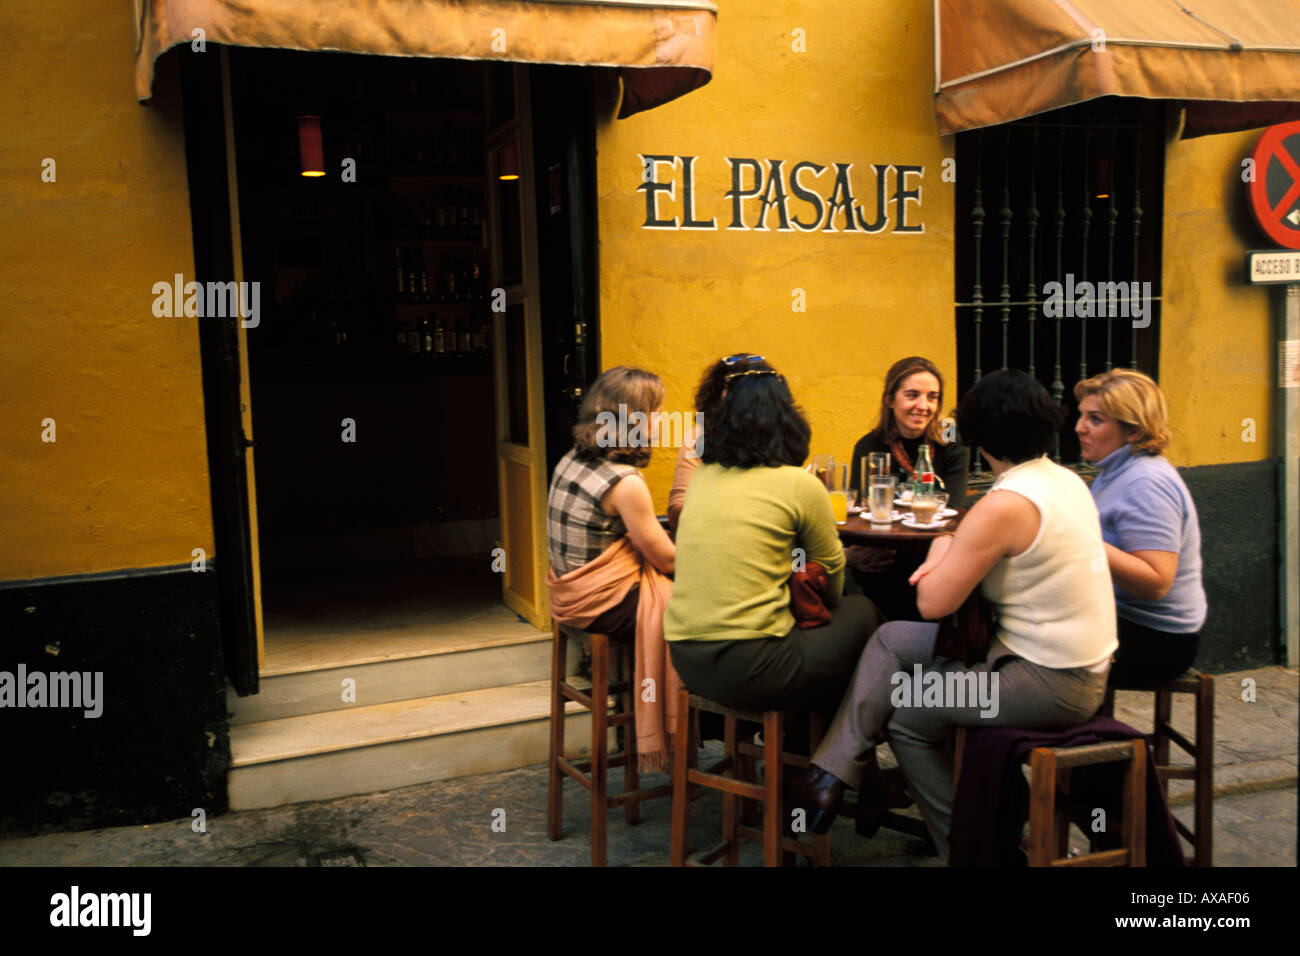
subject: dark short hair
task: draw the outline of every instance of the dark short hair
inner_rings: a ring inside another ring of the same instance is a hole
[[[724,376],[726,393],[702,410],[703,438],[701,453],[701,462],[743,468],[800,465],[808,458],[811,433],[807,420],[794,400],[784,379],[765,361],[736,363]]]
[[[1065,411],[1035,378],[1020,370],[1003,370],[984,376],[961,399],[955,413],[963,442],[972,447],[978,446],[993,457],[1018,463],[1034,459],[1051,450],[1064,420]]]

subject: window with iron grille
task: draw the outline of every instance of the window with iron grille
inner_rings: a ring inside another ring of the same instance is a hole
[[[1133,367],[1156,377],[1159,351],[1162,205],[1166,115],[1164,102],[1109,97],[1017,122],[957,135],[955,252],[958,395],[986,373],[1004,368],[1024,369],[1041,382],[1069,412],[1053,457],[1068,466],[1082,466],[1074,425],[1078,413],[1072,386],[1081,379],[1115,367]],[[977,479],[988,471],[977,454],[972,455],[972,476]]]

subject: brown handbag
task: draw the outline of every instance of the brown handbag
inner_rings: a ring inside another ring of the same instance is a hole
[[[795,619],[797,627],[801,629],[809,629],[821,626],[830,622],[831,614],[824,602],[822,595],[829,582],[829,576],[823,566],[816,562],[808,562],[804,570],[793,572],[790,581],[790,610]]]
[[[962,660],[968,667],[986,659],[991,640],[996,628],[996,607],[983,596],[981,589],[978,585],[956,611],[940,620],[931,659],[943,657]]]

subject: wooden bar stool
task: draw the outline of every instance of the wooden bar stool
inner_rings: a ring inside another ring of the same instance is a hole
[[[1110,866],[1146,866],[1146,741],[1142,737],[1073,747],[1036,747],[1030,754],[1029,866],[1033,867]],[[1075,768],[1111,762],[1123,762],[1122,845],[1118,848],[1093,852],[1076,857],[1069,857],[1069,813],[1057,800],[1058,794],[1068,797],[1070,771]],[[981,732],[958,726],[955,744],[954,793],[961,773],[963,753],[968,734]]]
[[[785,834],[786,816],[782,795],[783,769],[787,766],[808,768],[810,758],[782,751],[783,735],[789,715],[780,710],[747,711],[731,708],[681,689],[678,706],[688,728],[694,728],[697,714],[702,711],[724,716],[724,760],[711,771],[697,770],[697,742],[693,738],[674,749],[671,866],[708,865],[720,859],[732,866],[739,864],[740,837],[763,844],[765,866],[781,867],[786,852],[810,857],[814,865],[829,866],[829,836],[810,835],[810,840],[799,840]],[[694,861],[689,860],[689,806],[692,784],[723,792],[723,841]],[[742,799],[760,802],[763,808],[762,830],[747,825],[740,819]],[[740,720],[762,725],[763,747],[738,740],[737,724]],[[762,784],[743,779],[750,760],[756,758],[764,760],[764,779]],[[815,750],[823,732],[818,717],[810,714],[809,746]]]
[[[553,841],[562,838],[564,774],[580,782],[591,794],[591,821],[590,826],[591,866],[605,866],[607,857],[607,810],[622,805],[628,824],[640,822],[640,801],[672,794],[671,783],[641,790],[637,765],[636,740],[632,702],[635,654],[634,642],[611,642],[608,634],[590,633],[554,621],[553,630],[548,807],[548,836]],[[567,700],[573,700],[591,713],[591,745],[589,758],[571,763],[565,756],[565,712]],[[566,675],[568,638],[591,648],[592,685],[589,693],[570,684]],[[624,766],[624,791],[613,795],[608,794],[608,769]],[[621,727],[623,748],[612,755],[608,751],[608,729]],[[611,651],[616,665],[616,682],[610,683]],[[614,712],[609,711],[609,695],[615,695]]]
[[[1166,683],[1145,685],[1111,684],[1099,714],[1103,716],[1113,716],[1115,690],[1154,692],[1154,728],[1151,738],[1154,754],[1155,767],[1167,799],[1169,779],[1189,779],[1193,781],[1193,827],[1189,828],[1180,819],[1173,820],[1178,831],[1191,845],[1194,851],[1188,863],[1202,868],[1212,866],[1213,834],[1214,694],[1214,677],[1190,668],[1181,675]],[[1172,703],[1174,694],[1193,694],[1195,699],[1195,741],[1190,741],[1172,725]],[[1192,767],[1170,765],[1170,742],[1192,756]]]

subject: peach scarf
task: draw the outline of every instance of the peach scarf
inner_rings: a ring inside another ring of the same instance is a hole
[[[680,724],[677,701],[682,682],[673,668],[663,634],[663,618],[673,582],[642,557],[625,535],[591,562],[558,578],[550,567],[547,575],[552,615],[559,621],[582,629],[625,597],[634,585],[640,584],[636,621],[634,707],[638,770],[668,772],[671,746]]]

